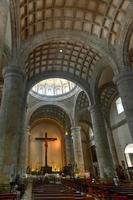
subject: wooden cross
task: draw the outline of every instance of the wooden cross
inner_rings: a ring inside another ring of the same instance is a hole
[[[45,167],[49,166],[47,164],[47,158],[48,146],[48,142],[54,141],[58,139],[56,138],[48,138],[47,136],[47,132],[45,132],[45,137],[39,138],[38,137],[34,139],[42,141],[45,143]]]

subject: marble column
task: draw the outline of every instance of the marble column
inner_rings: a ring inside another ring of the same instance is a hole
[[[84,162],[83,154],[82,143],[81,138],[81,134],[80,130],[81,132],[81,127],[72,127],[71,130],[73,141],[74,157],[75,165],[77,169],[78,172],[79,170],[79,174],[83,175],[85,171]]]
[[[3,52],[3,50],[5,39],[6,31],[7,21],[9,9],[9,0],[0,0],[0,68],[1,66],[1,60]]]
[[[112,157],[111,155],[108,141],[107,136],[104,120],[100,105],[94,105],[90,107],[90,112],[92,121],[92,125],[93,129],[95,143],[97,156],[99,168],[100,174],[100,178],[104,181],[111,180],[115,175],[113,163]]]
[[[65,143],[66,157],[66,162],[67,166],[68,164],[72,164],[73,166],[74,162],[74,154],[72,144],[72,139],[71,134],[67,134],[66,136],[65,134]]]
[[[24,75],[16,66],[12,65],[10,67],[6,67],[3,74],[4,78],[4,85],[2,99],[0,113],[0,139],[1,137],[0,144],[0,183],[5,183],[9,181],[9,175],[17,173],[18,161],[19,163],[20,144],[22,121],[22,108],[24,95],[25,83]]]
[[[131,70],[127,70],[129,71],[125,71],[118,73],[120,74],[114,77],[114,81],[117,85],[118,90],[121,98],[122,100],[123,105],[126,117],[126,119],[128,124],[132,139],[133,139],[133,71]]]

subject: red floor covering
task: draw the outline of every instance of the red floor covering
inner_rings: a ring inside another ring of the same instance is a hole
[[[32,192],[32,200],[57,200],[55,199],[62,200],[94,200],[94,198],[92,197],[87,197],[84,195],[79,194],[81,193],[75,192],[72,190],[68,188],[67,188],[61,184],[47,184],[43,185],[37,184],[39,185],[35,184],[37,185],[33,185]]]

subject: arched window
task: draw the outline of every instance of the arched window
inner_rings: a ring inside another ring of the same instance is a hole
[[[38,86],[37,83],[34,87],[33,85],[33,90],[34,92],[38,92]]]
[[[56,96],[65,94],[71,91],[74,87],[77,88],[77,86],[73,83],[69,81],[64,79],[54,78],[52,79],[47,79],[42,81],[38,83],[34,86],[33,85],[32,91],[33,89],[34,93],[37,93],[41,95],[42,97],[42,95],[46,96],[44,95],[52,96]]]
[[[39,94],[43,94],[43,88],[44,90],[43,86],[40,86],[38,90]]]
[[[125,154],[128,166],[129,167],[133,167],[133,144],[128,144],[125,149]]]
[[[116,101],[116,103],[117,113],[120,114],[125,111],[124,110],[120,96]]]
[[[64,85],[63,88],[63,92],[65,93],[69,92],[69,88],[68,85]]]
[[[48,95],[53,95],[53,93],[52,88],[48,88]]]
[[[61,94],[61,90],[62,89],[58,88],[56,90],[56,95],[57,95]]]

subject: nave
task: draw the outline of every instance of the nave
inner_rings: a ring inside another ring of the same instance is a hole
[[[39,196],[32,192],[34,189],[34,183],[27,181],[27,176],[45,176],[45,173],[54,174],[61,174],[63,178],[69,176],[70,180],[64,178],[61,187],[65,187],[70,188],[70,197],[75,198],[73,191],[80,191],[90,195],[94,198],[99,198],[103,200],[133,200],[133,81],[133,0],[44,0],[0,0],[0,199],[7,200],[16,200],[21,199],[28,200],[32,199],[32,195]],[[50,187],[54,194],[60,194],[60,190],[55,192],[56,185],[47,185],[46,183],[45,187]],[[85,183],[84,179],[88,177],[96,181],[94,183]],[[18,176],[22,179],[22,183],[18,181]],[[81,191],[85,187],[88,191]],[[43,187],[40,183],[39,190]],[[118,181],[115,186],[114,180]]]
[[[35,178],[31,179],[31,177],[26,184],[24,190],[20,189],[20,186],[15,190],[8,192],[0,193],[0,200],[57,200],[55,199],[64,200],[133,200],[133,184],[129,183],[121,184],[117,185],[117,186],[110,182],[106,183],[98,182],[89,182],[89,180],[85,179],[67,178],[55,179]]]
[[[32,193],[32,199],[35,200],[46,200],[48,199],[53,200],[57,199],[64,200],[94,200],[94,198],[92,197],[86,197],[86,195],[85,194],[81,194],[80,191],[76,191],[63,185],[64,184],[49,184],[45,185],[37,183],[38,184],[33,184]]]

